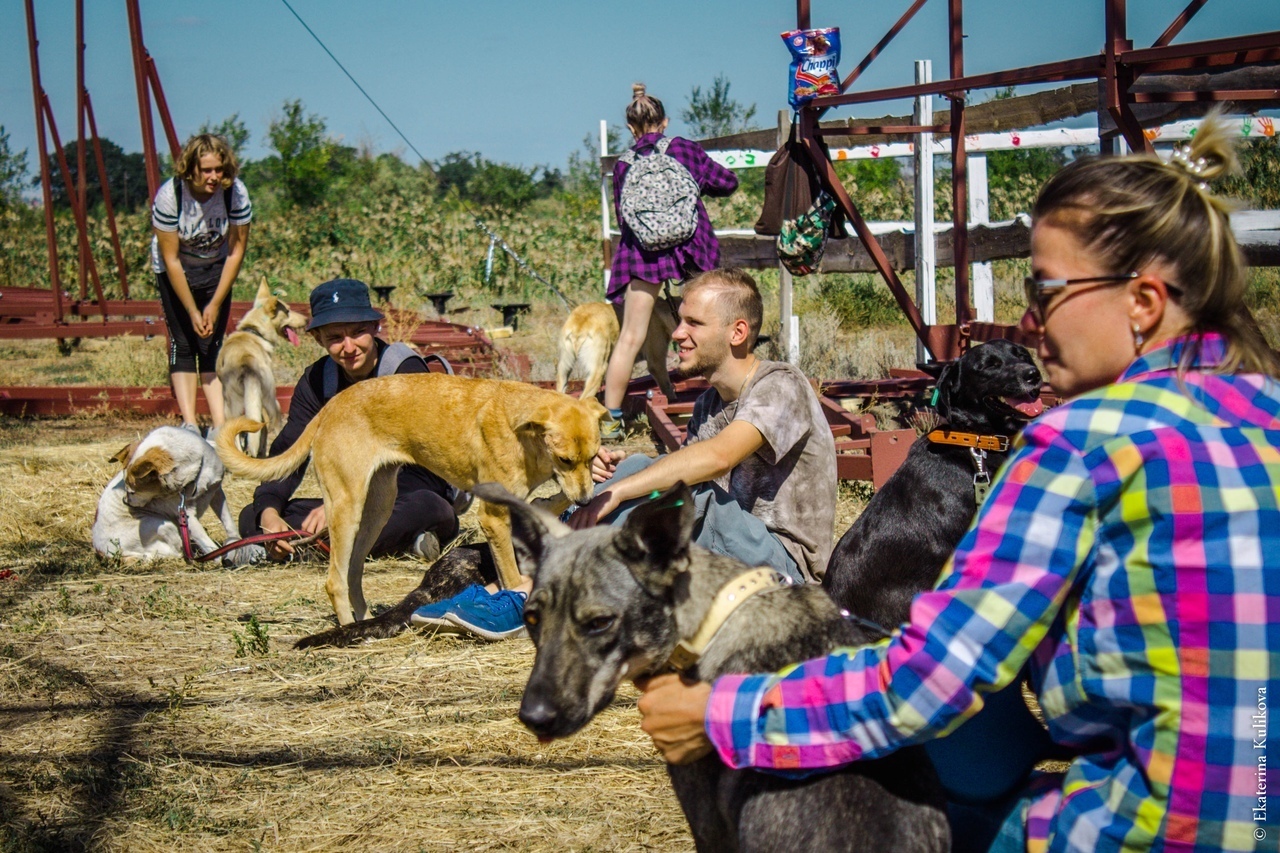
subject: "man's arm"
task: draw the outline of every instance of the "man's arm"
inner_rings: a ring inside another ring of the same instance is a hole
[[[572,528],[581,529],[595,525],[626,501],[669,488],[679,481],[692,485],[713,480],[727,474],[764,444],[764,439],[759,430],[748,422],[735,420],[713,437],[687,445],[672,453],[661,457],[647,468],[612,484],[610,488],[600,493],[591,503],[572,514],[568,520]]]

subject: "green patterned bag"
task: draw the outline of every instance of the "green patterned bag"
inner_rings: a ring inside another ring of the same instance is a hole
[[[835,199],[823,191],[818,197],[808,211],[793,220],[784,220],[777,238],[777,251],[780,261],[791,274],[797,276],[808,275],[817,269],[824,254],[827,231],[835,208]]]

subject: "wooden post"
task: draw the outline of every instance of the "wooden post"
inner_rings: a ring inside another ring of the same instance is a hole
[[[779,267],[779,312],[781,347],[784,359],[793,364],[798,364],[799,358],[798,321],[793,322],[793,276],[780,262]],[[791,128],[791,116],[788,110],[779,110],[778,117],[777,147],[781,148],[789,139]],[[786,201],[784,192],[784,217]]]
[[[915,255],[916,301],[923,322],[927,327],[936,324],[936,248],[934,234],[934,196],[933,133],[920,133],[917,137],[914,156],[915,176]],[[922,96],[915,99],[914,122],[921,126],[933,124],[932,96]],[[931,60],[917,60],[915,64],[915,83],[920,84],[931,82]],[[919,338],[916,344],[916,361],[922,363],[931,360],[930,353]]]
[[[608,156],[608,135],[607,120],[600,120],[600,141],[601,171],[600,185],[601,193],[601,208],[602,240],[604,264],[603,276],[607,294],[610,280],[612,257],[612,247],[610,235],[610,176],[604,172],[603,163],[603,158]]]
[[[987,158],[985,154],[973,154],[969,160],[969,179],[968,190],[970,218],[973,224],[989,224],[990,220],[987,168]],[[990,261],[972,264],[972,281],[973,295],[976,318],[979,322],[994,323],[994,285],[992,267]]]

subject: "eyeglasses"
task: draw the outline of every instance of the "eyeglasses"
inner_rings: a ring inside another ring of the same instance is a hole
[[[1125,283],[1138,277],[1139,273],[1131,272],[1126,274],[1069,279],[1043,279],[1028,275],[1024,280],[1024,288],[1029,311],[1037,326],[1043,326],[1049,313],[1049,305],[1055,296],[1070,285],[1093,284],[1094,286],[1074,291],[1073,295],[1082,294],[1093,290]],[[1166,286],[1170,292],[1177,293],[1176,288]]]

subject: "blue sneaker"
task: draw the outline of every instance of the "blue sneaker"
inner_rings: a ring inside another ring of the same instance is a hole
[[[524,593],[507,590],[502,590],[484,598],[476,598],[453,607],[443,617],[459,628],[488,640],[494,641],[528,635],[523,620],[523,610],[526,597]]]
[[[429,626],[451,630],[456,630],[456,625],[444,618],[449,611],[456,608],[462,604],[476,600],[489,598],[490,594],[482,585],[474,584],[467,587],[455,596],[425,605],[414,611],[410,618],[411,624]]]

